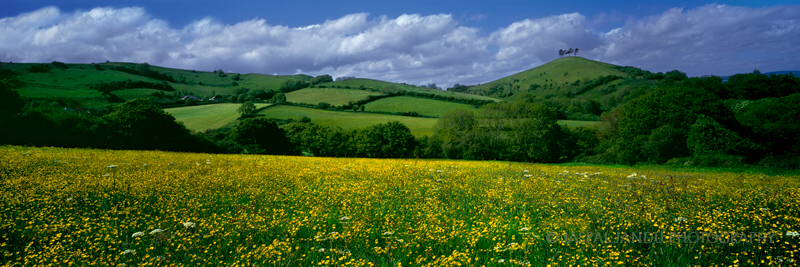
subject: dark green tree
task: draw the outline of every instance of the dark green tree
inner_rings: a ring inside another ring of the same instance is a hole
[[[240,113],[242,117],[249,116],[255,113],[256,111],[256,107],[252,101],[248,101],[244,103],[237,109],[238,113]]]
[[[283,130],[279,128],[276,122],[272,119],[260,118],[248,118],[241,121],[232,131],[229,136],[232,140],[241,146],[241,151],[234,151],[247,154],[278,154],[280,155],[291,154],[292,148],[291,144]]]

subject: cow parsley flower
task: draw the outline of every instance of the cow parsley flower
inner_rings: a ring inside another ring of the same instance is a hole
[[[795,237],[800,236],[800,233],[799,233],[795,231],[787,231],[786,236],[788,236]]]
[[[134,238],[139,237],[144,235],[144,232],[136,232],[134,233],[133,233],[131,237]]]
[[[153,235],[158,234],[164,232],[162,229],[156,229],[154,230],[153,230],[148,234]]]
[[[126,250],[122,252],[122,255],[130,254],[135,253],[135,250],[130,249],[126,249]]]
[[[676,222],[687,222],[688,220],[687,218],[683,217],[679,217],[673,220]]]
[[[193,222],[188,221],[181,224],[186,228],[193,228],[197,225]]]

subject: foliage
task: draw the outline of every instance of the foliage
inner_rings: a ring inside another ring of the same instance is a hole
[[[251,101],[248,101],[244,103],[237,109],[237,112],[241,114],[243,116],[248,116],[253,114],[256,112],[256,108],[255,104]]]
[[[100,92],[110,92],[116,90],[128,89],[141,88],[146,88],[165,91],[176,91],[173,87],[165,83],[156,83],[141,81],[136,81],[126,80],[128,81],[108,82],[104,82],[90,85],[89,87]]]
[[[242,146],[241,151],[232,151],[247,154],[290,154],[292,150],[291,144],[287,138],[283,130],[278,127],[274,120],[263,118],[248,118],[241,121],[232,131],[229,138]]]

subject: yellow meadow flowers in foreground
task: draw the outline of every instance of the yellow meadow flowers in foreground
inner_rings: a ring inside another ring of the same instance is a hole
[[[485,266],[579,266],[796,265],[800,257],[800,194],[798,178],[752,174],[670,172],[631,168],[571,167],[517,163],[429,160],[365,159],[203,154],[24,147],[0,146],[0,262],[10,266],[182,266]]]

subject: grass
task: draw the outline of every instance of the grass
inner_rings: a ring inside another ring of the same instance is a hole
[[[315,105],[324,102],[331,104],[335,106],[340,106],[348,104],[350,102],[354,102],[365,99],[369,96],[377,95],[381,95],[381,93],[369,91],[352,89],[324,88],[307,88],[287,93],[286,96],[288,102],[313,104]]]
[[[517,96],[521,92],[529,92],[539,97],[543,97],[549,94],[557,94],[561,90],[567,91],[580,88],[580,86],[571,86],[577,80],[584,82],[602,76],[613,75],[626,76],[623,72],[612,68],[614,65],[578,57],[564,57],[552,61],[540,66],[515,74],[487,83],[470,88],[470,90],[488,92],[489,88],[502,86],[507,90],[515,91]],[[541,88],[531,91],[528,90],[531,84],[537,84],[541,86],[551,85],[552,89],[545,89]]]
[[[476,111],[477,109],[472,105],[448,102],[430,99],[402,96],[384,98],[365,104],[365,110],[371,111],[390,112],[416,112],[421,115],[439,117],[445,112],[456,109],[462,109]]]
[[[418,136],[427,135],[431,135],[437,120],[430,118],[424,118],[390,115],[366,113],[333,111],[291,106],[279,106],[268,108],[258,113],[268,118],[283,119],[293,119],[298,120],[303,117],[309,117],[312,123],[329,126],[338,126],[348,130],[367,127],[372,125],[394,121],[399,121],[408,127],[413,135]]]
[[[169,108],[163,110],[174,116],[178,122],[183,123],[189,130],[197,132],[202,132],[209,129],[217,129],[235,121],[241,116],[236,110],[242,105],[235,103],[222,103],[218,104],[212,104],[192,106]],[[269,106],[271,104],[259,104],[255,107],[260,108]]]
[[[0,198],[0,230],[3,253],[0,264],[12,266],[168,266],[548,266],[783,266],[796,264],[800,241],[797,231],[800,220],[800,176],[743,173],[674,171],[631,167],[561,166],[521,163],[438,160],[326,158],[254,155],[230,155],[0,146],[0,166],[4,166]]]
[[[329,87],[335,86],[342,87],[348,86],[351,88],[356,89],[362,86],[367,89],[373,89],[379,91],[384,88],[389,86],[393,86],[398,90],[402,90],[419,92],[457,98],[460,99],[473,99],[493,101],[498,102],[503,100],[495,98],[471,94],[451,92],[435,89],[429,89],[411,85],[394,83],[383,81],[368,79],[349,79],[351,80],[329,82],[321,84],[320,86]]]
[[[21,96],[29,98],[43,98],[54,97],[75,98],[80,101],[86,106],[109,105],[106,101],[98,103],[100,93],[90,89],[90,85],[102,82],[110,82],[131,80],[158,83],[163,81],[110,69],[113,67],[123,67],[137,69],[142,68],[144,64],[110,62],[108,63],[98,63],[104,70],[97,70],[93,64],[67,64],[68,69],[61,69],[53,67],[49,72],[41,73],[33,73],[29,71],[29,67],[40,64],[28,63],[0,63],[0,68],[10,69],[17,73],[16,78],[25,83],[23,87],[17,89]],[[242,74],[239,81],[233,81],[234,73],[227,73],[226,78],[212,72],[176,69],[148,65],[148,69],[170,75],[178,80],[185,79],[187,83],[167,83],[180,92],[190,93],[203,97],[209,97],[215,94],[226,95],[231,94],[238,88],[263,89],[272,89],[277,90],[282,83],[291,79],[305,79],[306,77],[297,75],[283,76],[256,74]],[[150,96],[144,91],[119,90],[112,92],[125,99]],[[234,82],[238,83],[238,86],[233,86]],[[174,92],[164,92],[170,94]]]

